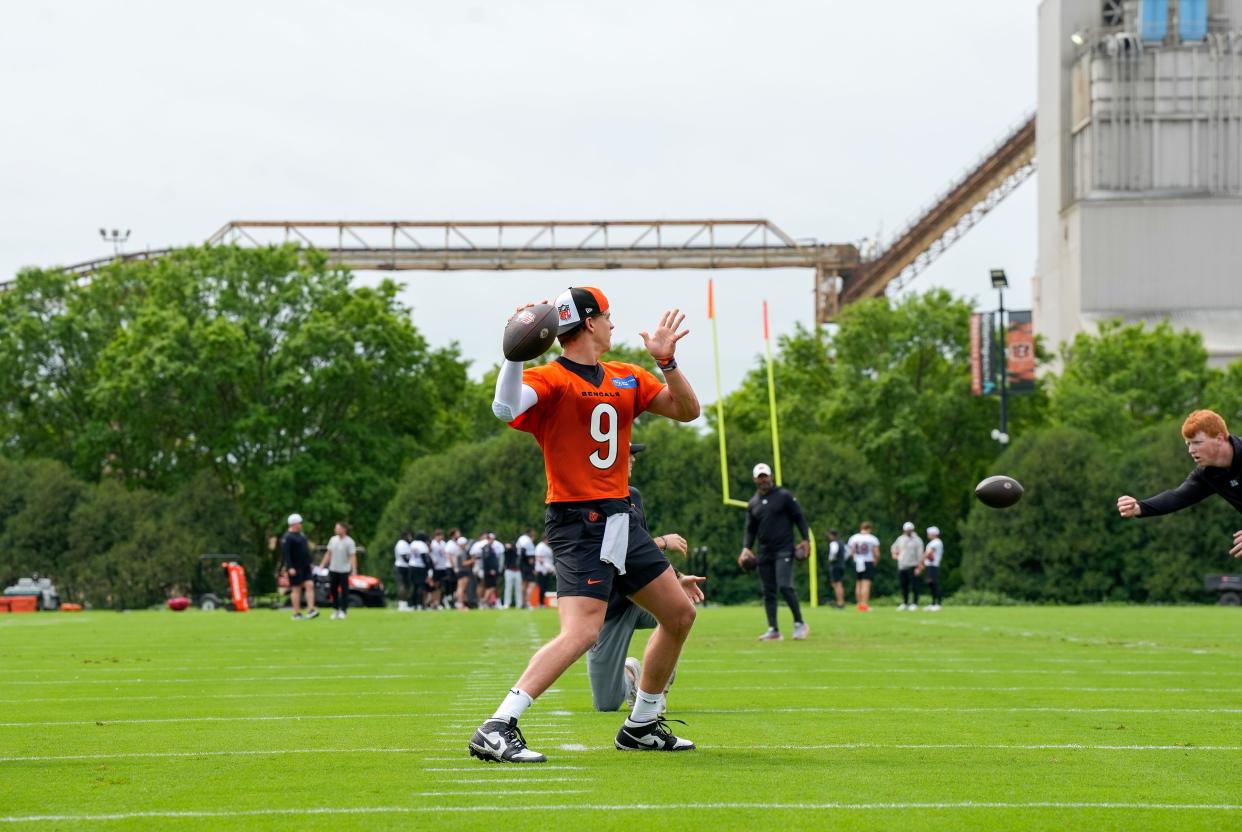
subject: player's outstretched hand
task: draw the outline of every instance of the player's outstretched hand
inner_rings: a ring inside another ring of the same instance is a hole
[[[1230,551],[1231,555],[1236,558],[1242,558],[1242,530],[1234,532],[1234,544]]]
[[[1138,517],[1141,513],[1141,507],[1136,499],[1128,495],[1125,495],[1118,498],[1117,502],[1117,506],[1120,516],[1124,518]]]
[[[707,580],[705,577],[682,574],[678,580],[684,592],[692,603],[699,603],[705,600],[705,595],[699,585]]]
[[[664,312],[658,325],[652,333],[643,330],[639,333],[644,341],[644,345],[652,356],[657,359],[669,359],[675,354],[676,345],[679,340],[689,334],[689,329],[678,331],[686,317],[677,309]]]

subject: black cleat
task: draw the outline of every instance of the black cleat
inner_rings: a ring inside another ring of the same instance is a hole
[[[490,719],[482,724],[474,734],[469,743],[469,752],[471,756],[486,761],[518,763],[539,763],[546,762],[546,757],[528,748],[516,720]]]
[[[627,718],[616,736],[615,746],[618,750],[629,751],[684,751],[693,750],[697,747],[692,741],[674,736],[667,728],[670,721],[686,724],[680,720],[670,720],[660,717],[648,723],[636,723]]]

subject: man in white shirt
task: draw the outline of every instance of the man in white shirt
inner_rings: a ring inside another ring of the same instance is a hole
[[[940,530],[936,526],[927,527],[928,540],[922,561],[916,569],[916,574],[926,571],[927,575],[926,579],[932,594],[932,604],[927,607],[927,611],[940,611],[942,599],[942,590],[939,578],[939,573],[944,550],[943,542],[940,538]]]
[[[423,609],[425,593],[427,589],[428,578],[432,568],[430,541],[424,531],[420,531],[414,534],[413,539],[410,543],[411,555],[410,580],[411,578],[410,606],[414,609]]]
[[[497,588],[501,563],[504,552],[503,544],[496,541],[494,532],[486,531],[471,548],[470,553],[475,562],[475,573],[480,579],[483,592],[478,599],[478,608],[495,608],[497,604]]]
[[[913,523],[908,521],[903,524],[902,534],[892,543],[891,552],[894,559],[898,561],[899,580],[903,600],[897,611],[918,610],[919,592],[918,583],[915,579],[915,571],[924,554],[923,541],[917,534]],[[909,600],[913,589],[913,603]]]
[[[404,530],[394,548],[394,566],[397,578],[399,603],[398,612],[405,612],[411,609],[408,600],[410,596],[412,585],[411,563],[412,559],[412,551],[411,542],[413,538],[412,533],[408,530]]]
[[[433,587],[429,604],[431,609],[438,610],[442,608],[442,602],[446,594],[451,591],[453,580],[451,561],[447,553],[444,532],[440,529],[435,529],[430,545],[433,573]]]
[[[872,582],[874,578],[880,549],[879,539],[872,533],[872,523],[863,522],[858,533],[851,536],[847,542],[847,551],[854,561],[856,576],[855,590],[857,609],[863,612],[871,612],[869,602]]]
[[[528,527],[513,545],[517,559],[517,570],[516,575],[517,585],[516,590],[521,596],[519,606],[524,609],[529,607],[529,601],[531,589],[535,582],[534,574],[535,544],[533,538],[534,530]],[[505,582],[505,605],[509,606],[511,571],[506,563]]]
[[[555,586],[555,577],[554,554],[545,535],[535,547],[535,570],[536,578],[539,588],[539,606],[546,606],[546,594]]]
[[[328,543],[319,568],[327,568],[329,573],[329,589],[335,607],[331,620],[345,619],[348,602],[349,577],[357,574],[357,546],[348,533],[348,526],[343,522],[338,522],[335,526],[335,533]]]

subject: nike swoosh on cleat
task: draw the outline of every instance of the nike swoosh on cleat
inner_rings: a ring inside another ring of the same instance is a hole
[[[664,744],[660,738],[652,735],[648,735],[640,738],[627,731],[627,736],[637,744],[653,748],[662,748]]]

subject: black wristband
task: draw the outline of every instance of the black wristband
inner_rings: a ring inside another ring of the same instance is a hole
[[[656,360],[656,364],[659,370],[666,372],[677,369],[677,364],[675,357],[671,357],[666,360]]]

